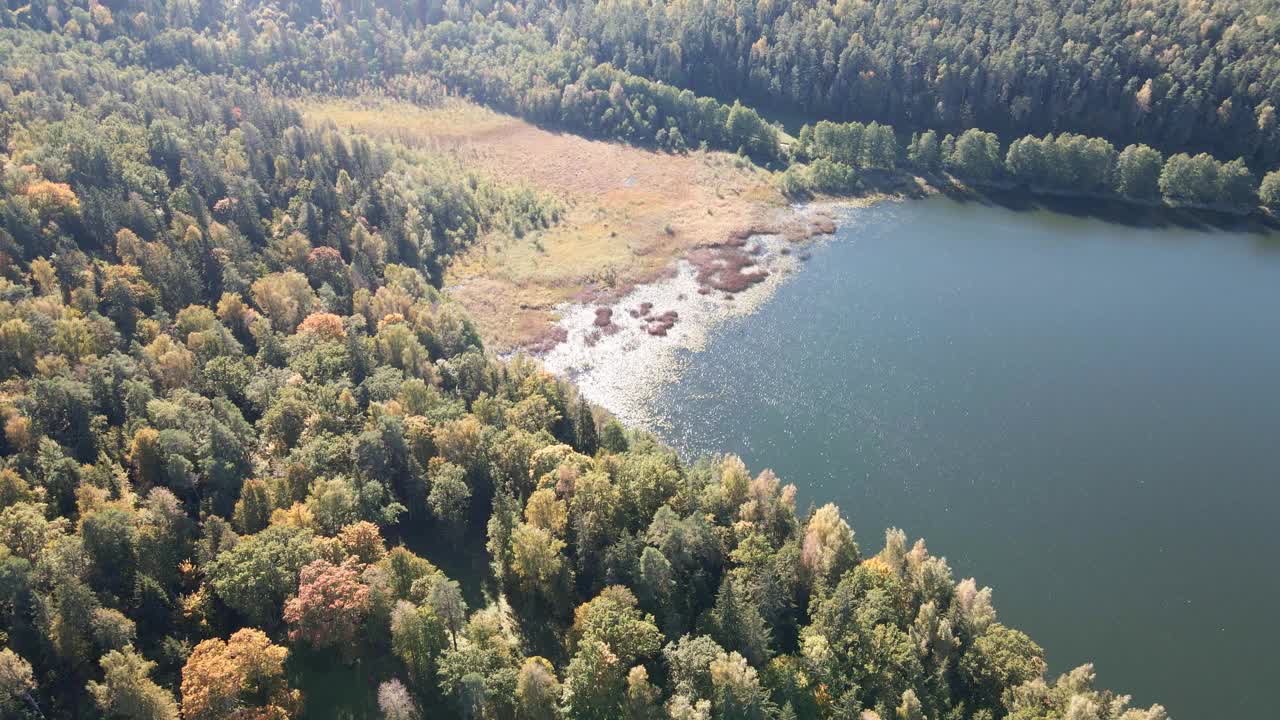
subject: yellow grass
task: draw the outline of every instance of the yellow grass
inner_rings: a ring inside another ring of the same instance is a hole
[[[681,254],[695,245],[725,241],[734,231],[775,221],[786,207],[768,173],[723,152],[674,155],[544,130],[517,118],[502,115],[462,100],[451,100],[438,108],[423,108],[395,101],[315,99],[303,103],[303,112],[311,122],[332,121],[344,128],[455,156],[469,167],[501,179],[523,182],[560,197],[568,209],[559,226],[522,238],[490,236],[450,267],[445,280],[453,295],[466,306],[492,348],[506,350],[535,341],[555,321],[555,306],[570,300],[607,296],[666,273]]]
[[[459,100],[450,99],[438,107],[426,108],[411,104],[377,99],[356,99],[321,97],[302,101],[302,110],[307,118],[316,121],[331,120],[340,127],[352,129],[377,137],[398,140],[413,147],[434,140],[443,146],[518,123],[517,119],[494,112],[482,106]]]

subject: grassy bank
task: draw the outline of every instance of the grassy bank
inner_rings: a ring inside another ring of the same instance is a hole
[[[750,228],[774,226],[785,220],[790,211],[769,173],[732,154],[711,151],[671,154],[545,130],[456,98],[432,108],[378,99],[353,100],[327,98],[304,101],[302,110],[310,123],[334,122],[342,128],[458,157],[472,168],[509,180],[522,181],[560,198],[567,211],[554,227],[519,237],[495,233],[451,264],[445,281],[454,298],[462,302],[492,348],[500,351],[539,344],[556,320],[556,306],[569,301],[607,299],[670,272],[674,259],[701,245],[720,243]]]

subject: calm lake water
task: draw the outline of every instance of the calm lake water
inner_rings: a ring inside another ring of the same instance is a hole
[[[993,586],[1001,621],[1026,631],[1046,649],[1052,674],[1092,660],[1102,686],[1134,694],[1136,704],[1163,703],[1176,719],[1273,716],[1280,576],[1280,240],[1248,234],[1175,228],[1145,229],[1039,211],[1022,212],[932,198],[856,211],[834,239],[814,248],[808,265],[756,314],[721,325],[704,352],[690,353],[682,378],[661,393],[652,408],[681,433],[664,432],[666,439],[689,453],[735,452],[757,470],[768,466],[799,486],[801,508],[834,500],[850,518],[865,552],[877,552],[886,526],[899,526],[948,559],[956,575]]]

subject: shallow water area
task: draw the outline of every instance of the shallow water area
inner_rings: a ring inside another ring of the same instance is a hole
[[[668,278],[636,287],[621,298],[608,304],[567,304],[556,309],[567,338],[540,358],[547,369],[572,379],[586,398],[609,408],[622,422],[632,426],[654,428],[664,419],[652,411],[652,404],[659,389],[678,380],[690,354],[705,349],[709,334],[729,319],[749,316],[765,303],[802,265],[816,239],[794,242],[773,234],[751,236],[742,247],[755,258],[752,269],[768,272],[762,280],[735,294],[711,289],[699,281],[698,269],[687,260],[680,260]],[[650,334],[651,318],[670,311],[676,312],[676,320],[660,335]],[[597,325],[600,309],[609,310],[610,326]]]

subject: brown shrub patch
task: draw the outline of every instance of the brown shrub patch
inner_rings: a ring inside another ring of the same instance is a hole
[[[740,292],[763,280],[769,275],[768,271],[755,265],[754,256],[738,247],[720,245],[697,248],[687,256],[697,270],[697,280],[700,285],[725,292],[733,293]]]
[[[746,241],[755,235],[777,234],[778,229],[775,225],[767,224],[753,224],[743,228],[735,229],[729,232],[726,240],[723,245],[734,247],[739,247],[745,244]]]
[[[523,347],[532,354],[539,354],[548,352],[561,343],[567,340],[568,334],[567,330],[559,325],[547,327],[532,340]]]
[[[831,218],[827,216],[818,216],[811,224],[813,234],[822,234],[827,235],[835,233],[837,227],[835,221]]]

